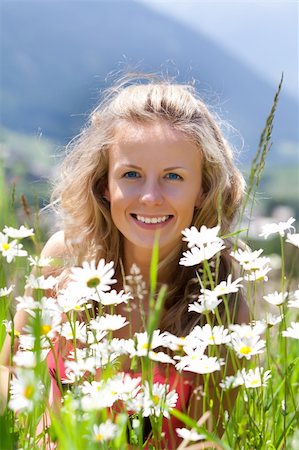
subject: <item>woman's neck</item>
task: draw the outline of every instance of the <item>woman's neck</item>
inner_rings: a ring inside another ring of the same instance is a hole
[[[124,252],[124,266],[125,274],[129,275],[133,266],[136,265],[138,268],[147,286],[149,285],[150,275],[150,271],[152,255],[152,251],[150,250],[147,252],[136,252],[135,254],[132,252]],[[159,269],[158,282],[160,284],[168,284],[174,282],[173,275],[176,270],[178,262],[177,261],[173,262],[167,265],[167,269]],[[159,265],[164,261],[160,257],[159,261]]]

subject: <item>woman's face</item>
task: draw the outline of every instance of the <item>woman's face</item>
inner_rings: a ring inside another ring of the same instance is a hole
[[[108,185],[105,195],[110,202],[112,219],[115,225],[124,237],[124,244],[125,254],[136,255],[139,259],[148,257],[151,253],[156,233],[159,232],[159,249],[160,257],[164,258],[182,239],[181,231],[185,228],[190,226],[195,207],[200,206],[202,198],[202,157],[199,149],[180,132],[175,130],[169,125],[164,122],[143,125],[125,122],[118,126],[116,133],[116,142],[109,151]]]

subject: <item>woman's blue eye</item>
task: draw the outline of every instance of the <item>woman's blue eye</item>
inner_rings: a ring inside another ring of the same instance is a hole
[[[166,173],[166,178],[170,179],[171,180],[182,180],[182,177],[176,173],[168,173],[167,175]]]
[[[129,178],[135,178],[139,177],[139,173],[136,171],[129,171],[125,173],[124,176],[124,177]]]

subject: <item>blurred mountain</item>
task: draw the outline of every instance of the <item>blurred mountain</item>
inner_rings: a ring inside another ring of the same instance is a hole
[[[223,119],[230,122],[240,133],[244,140],[244,151],[240,161],[245,164],[251,160],[257,146],[260,134],[271,106],[276,87],[268,84],[249,68],[200,33],[133,1],[87,1],[83,2],[31,1],[1,2],[1,121],[5,127],[19,132],[44,136],[61,144],[65,143],[78,132],[86,119],[86,115],[97,102],[102,88],[109,86],[105,79],[109,72],[129,68],[145,71],[175,74],[178,81],[190,81],[193,77],[198,80],[197,86],[201,95]],[[272,147],[269,162],[275,165],[297,164],[298,152],[297,120],[298,116],[296,100],[282,92],[275,122]],[[236,134],[228,136],[240,150],[243,140]],[[277,73],[277,84],[282,75]]]

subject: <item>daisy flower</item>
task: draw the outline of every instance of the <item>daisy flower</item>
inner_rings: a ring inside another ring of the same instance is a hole
[[[235,388],[240,386],[244,384],[244,377],[242,376],[240,371],[238,371],[235,375],[227,376],[219,383],[219,385],[223,390],[227,390]]]
[[[283,331],[282,334],[284,337],[288,337],[296,339],[299,339],[299,322],[292,322],[290,327],[287,328],[287,330]]]
[[[54,287],[57,283],[57,278],[50,276],[46,278],[43,275],[39,277],[35,277],[32,273],[26,279],[26,288],[39,289],[46,290],[50,289],[50,290],[54,288]]]
[[[80,352],[81,349],[77,348],[76,351],[77,356],[77,360],[69,359],[65,359],[65,373],[66,377],[62,381],[64,384],[77,382],[83,377],[85,376],[87,372],[95,374],[96,370],[95,364],[94,362],[94,358],[90,357],[91,358],[86,358],[85,352]],[[70,357],[73,357],[73,354],[70,354]]]
[[[92,307],[92,305],[87,303],[87,299],[81,296],[81,292],[76,289],[74,285],[70,284],[64,289],[60,290],[57,296],[57,304],[61,311],[65,313],[72,311],[82,311],[88,308]]]
[[[200,434],[193,430],[189,430],[185,428],[176,428],[177,435],[183,439],[186,440],[194,442],[204,439],[205,439],[205,436],[201,434]]]
[[[279,233],[280,237],[284,237],[286,230],[291,230],[291,229],[295,230],[294,226],[292,225],[295,221],[296,220],[292,217],[286,222],[272,223],[262,226],[262,232],[259,236],[263,237],[266,239],[272,234],[274,234]]]
[[[3,319],[2,324],[5,328],[7,333],[11,336],[12,335],[12,331],[13,329],[14,337],[19,338],[20,338],[20,331],[13,327],[13,321],[11,320],[4,320]]]
[[[287,236],[286,242],[290,243],[295,246],[299,248],[299,233],[288,233]]]
[[[283,315],[281,315],[277,316],[267,312],[265,321],[269,327],[275,326],[276,325],[282,321],[283,317]]]
[[[193,353],[189,353],[189,355],[180,358],[180,362],[176,364],[177,370],[181,370],[188,371],[199,374],[206,374],[221,370],[219,369],[222,367],[220,366],[226,364],[222,358],[213,357],[209,357],[206,355],[201,355],[196,348]],[[178,357],[175,359],[179,359]]]
[[[224,326],[215,326],[212,328],[209,324],[205,324],[203,327],[197,326],[193,329],[189,335],[188,343],[192,338],[198,339],[206,345],[220,345],[229,342],[230,338],[228,335],[229,330],[224,328]]]
[[[189,312],[195,312],[199,314],[211,312],[215,313],[214,312],[215,309],[222,301],[221,297],[220,300],[214,292],[207,289],[205,289],[201,291],[205,293],[204,294],[200,295],[198,299],[199,301],[189,304],[188,309]]]
[[[201,247],[205,246],[211,243],[218,242],[221,238],[217,237],[220,230],[220,225],[213,228],[207,228],[204,224],[199,230],[194,226],[187,228],[182,231],[183,237],[183,241],[188,241],[188,247],[191,248],[196,246]]]
[[[10,384],[10,400],[8,406],[11,410],[16,411],[32,411],[34,404],[40,400],[43,390],[43,386],[41,382],[35,379],[34,372],[32,371],[25,371],[17,370],[16,373],[17,376],[13,378]]]
[[[95,261],[91,261],[90,263],[86,261],[83,262],[82,267],[73,267],[71,270],[71,274],[70,276],[72,285],[76,287],[76,289],[82,293],[82,296],[86,296],[91,299],[99,301],[102,292],[108,292],[111,288],[111,284],[115,284],[117,280],[113,279],[114,271],[114,267],[113,269],[114,262],[110,262],[106,264],[104,259],[101,259],[97,266]]]
[[[290,307],[299,308],[299,289],[290,294],[290,298],[288,302],[288,306]]]
[[[99,425],[94,425],[93,428],[92,440],[98,443],[99,443],[114,439],[117,435],[118,431],[118,426],[113,423],[109,418],[106,422],[102,423]]]
[[[154,331],[151,337],[151,343],[150,341],[150,337],[146,331],[142,333],[135,333],[135,337],[136,341],[135,345],[134,354],[130,356],[135,356],[135,355],[140,357],[145,356],[149,353],[149,351],[154,349],[160,346],[164,346],[165,338],[165,337],[164,333],[160,334],[160,330],[154,330]]]
[[[72,340],[75,338],[76,340],[80,340],[81,342],[85,343],[87,338],[86,333],[86,324],[82,322],[76,321],[74,325],[74,323],[70,324],[70,322],[66,322],[62,324],[61,330],[60,332],[61,336],[65,337],[66,340]]]
[[[16,307],[17,311],[21,310],[25,310],[28,314],[35,318],[36,312],[40,310],[46,311],[50,314],[56,314],[56,315],[60,314],[60,310],[57,304],[55,299],[51,297],[47,297],[43,296],[40,300],[35,300],[33,297],[24,295],[25,296],[20,296],[16,297],[17,304]]]
[[[129,322],[125,319],[127,318],[120,315],[113,315],[107,314],[103,316],[97,316],[97,318],[90,321],[90,328],[91,330],[112,331],[120,329],[127,325]]]
[[[36,354],[32,351],[28,350],[26,351],[17,351],[15,355],[13,357],[13,362],[19,367],[30,368],[34,368],[36,365]]]
[[[252,272],[257,271],[266,266],[266,265],[270,263],[270,259],[271,258],[262,256],[246,263],[242,263],[242,267],[243,267],[245,271],[249,272],[252,271]]]
[[[18,350],[14,356],[13,357],[13,361],[16,365],[16,366],[24,368],[35,368],[36,366],[36,354],[33,350],[33,346],[31,350]],[[45,360],[50,350],[50,348],[45,348],[47,349],[42,349],[40,355],[40,360],[43,361]]]
[[[125,339],[113,338],[109,343],[109,347],[111,352],[115,352],[119,355],[130,354],[134,354],[135,350],[135,343],[133,339]]]
[[[22,251],[23,246],[22,244],[18,244],[16,240],[8,241],[8,236],[0,232],[0,251],[2,254],[6,259],[7,263],[11,263],[15,258],[16,257],[23,257],[28,255],[27,251],[23,250]]]
[[[164,346],[172,350],[173,351],[179,351],[186,345],[188,345],[188,339],[189,335],[185,337],[178,337],[168,332],[165,332],[164,335]]]
[[[260,321],[254,321],[248,324],[231,324],[230,323],[229,328],[232,332],[233,337],[234,336],[238,336],[241,338],[247,338],[249,339],[262,334],[266,329],[267,328],[264,322]]]
[[[245,369],[241,369],[241,376],[242,376],[244,380],[244,384],[246,388],[254,388],[263,387],[267,386],[268,381],[271,377],[271,370],[264,371],[264,367],[258,367],[253,370],[254,369],[250,369],[247,373]]]
[[[129,300],[133,298],[131,294],[129,293],[124,293],[124,289],[119,292],[115,291],[117,290],[113,290],[109,292],[103,292],[101,293],[100,300],[101,304],[106,305],[104,306],[111,305],[117,305],[123,303],[127,303],[128,301]]]
[[[118,393],[110,389],[109,382],[104,382],[104,380],[99,381],[94,381],[90,382],[86,381],[79,387],[83,395],[81,400],[82,408],[85,411],[99,410],[105,408],[110,408],[118,399]]]
[[[210,243],[205,247],[199,247],[201,248],[196,247],[190,248],[192,249],[188,251],[183,253],[183,257],[180,260],[179,264],[186,266],[191,266],[200,264],[202,261],[210,259],[223,249],[225,248],[222,240],[218,240],[220,241]]]
[[[150,351],[148,355],[151,360],[158,362],[169,364],[175,364],[175,361],[167,354],[161,351],[159,352]]]
[[[150,387],[147,381],[142,389],[144,389],[143,406],[143,417],[148,417],[152,415],[159,417],[162,413],[164,417],[169,418],[169,410],[173,409],[176,405],[178,399],[178,395],[175,390],[169,391],[169,385],[159,383],[155,383]]]
[[[9,286],[11,287],[6,287],[0,288],[0,297],[2,297],[9,296],[12,292],[15,286],[13,285]]]
[[[49,265],[50,267],[54,260],[54,259],[50,257],[34,256],[29,256],[28,259],[30,266],[34,266],[40,268],[48,267]]]
[[[108,341],[104,341],[89,345],[93,353],[94,363],[96,368],[102,368],[107,365],[110,364],[117,359],[119,355],[118,351],[113,352],[110,346]]]
[[[242,277],[235,279],[237,280],[232,281],[232,275],[230,274],[227,279],[227,281],[222,281],[215,287],[213,292],[218,297],[232,293],[236,293],[242,285],[240,283],[243,279]]]
[[[118,374],[113,378],[109,381],[109,388],[113,392],[117,392],[119,400],[126,401],[135,397],[141,389],[140,383],[141,381],[141,377],[134,378],[127,374],[122,372]]]
[[[276,306],[280,306],[284,303],[288,296],[288,292],[283,292],[285,293],[274,291],[276,292],[263,296],[263,299],[267,301],[268,303]]]
[[[270,260],[269,258],[265,257],[261,257],[252,262],[247,264],[243,264],[243,267],[246,272],[244,276],[244,280],[247,281],[268,281],[268,277],[267,275],[271,269],[271,268],[268,264]]]
[[[237,250],[230,253],[231,256],[240,263],[240,265],[248,264],[254,261],[260,256],[263,251],[263,249],[252,251],[249,249],[244,250],[240,249]]]
[[[40,315],[40,336],[46,338],[53,339],[60,330],[60,324],[62,319],[60,313],[54,313],[51,311],[45,310],[41,310]],[[34,328],[34,324],[32,325],[28,324],[23,330],[30,333],[30,334],[34,334],[35,329]]]
[[[18,311],[23,310],[27,312],[31,315],[34,316],[34,312],[33,311],[39,308],[40,303],[33,298],[34,297],[23,295],[25,296],[17,296],[16,299],[17,303],[16,306],[16,310]]]
[[[233,349],[236,353],[239,358],[243,358],[244,357],[249,360],[253,356],[257,354],[263,353],[265,348],[265,341],[261,339],[259,335],[254,336],[247,338],[241,337],[234,333],[231,333],[231,342],[226,344]]]
[[[98,329],[99,330],[92,329],[94,330],[89,330],[87,329],[86,343],[90,345],[94,344],[98,344],[107,334],[107,331],[102,330]]]
[[[20,239],[32,236],[34,235],[34,231],[33,228],[29,229],[22,225],[19,229],[14,228],[5,226],[3,230],[3,233],[7,235],[9,237],[13,239]]]

